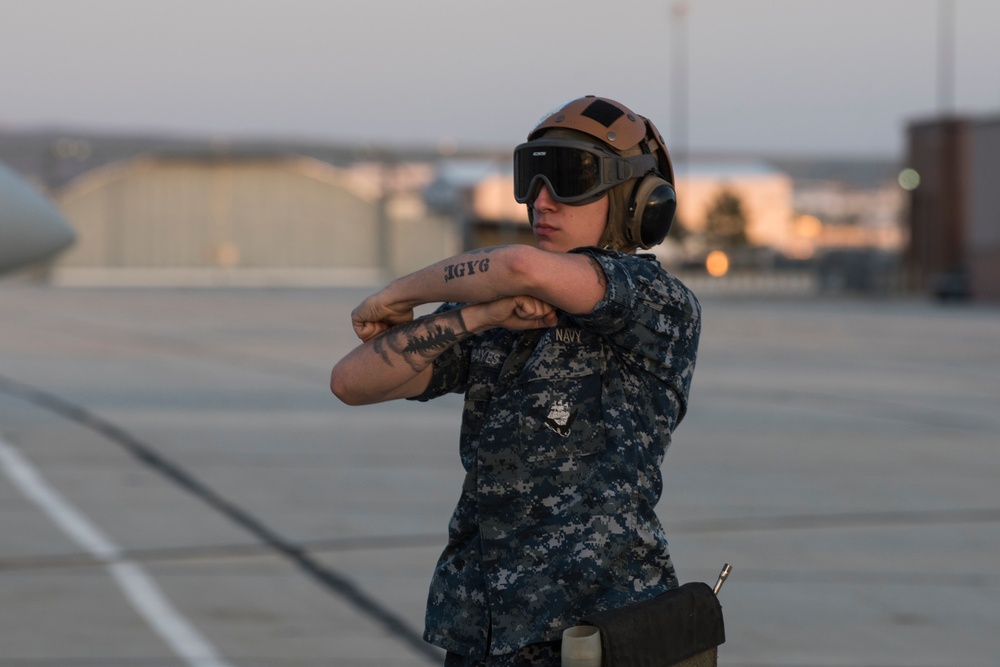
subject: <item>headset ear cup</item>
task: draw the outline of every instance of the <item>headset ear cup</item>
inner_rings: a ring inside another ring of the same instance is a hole
[[[630,230],[632,239],[644,248],[649,248],[662,242],[669,232],[673,222],[677,206],[676,194],[672,185],[661,177],[654,175],[647,175],[640,183],[634,195],[635,208],[630,221]]]

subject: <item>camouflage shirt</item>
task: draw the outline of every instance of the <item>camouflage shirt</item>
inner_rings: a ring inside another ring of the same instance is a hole
[[[685,413],[700,333],[700,306],[693,293],[651,258],[588,247],[575,250],[598,260],[607,278],[606,295],[589,315],[561,314],[555,327],[535,332],[487,331],[450,348],[436,360],[430,387],[416,400],[426,400],[451,392],[465,392],[460,451],[466,475],[459,503],[450,522],[448,544],[435,569],[428,600],[425,639],[448,650],[472,657],[509,653],[531,643],[560,639],[561,631],[589,613],[649,598],[677,584],[663,529],[653,510],[661,495],[661,464],[673,430]],[[524,362],[503,370],[507,360],[520,354]]]

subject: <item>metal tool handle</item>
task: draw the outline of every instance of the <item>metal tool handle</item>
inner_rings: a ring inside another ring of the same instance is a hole
[[[720,573],[717,581],[713,589],[713,593],[717,596],[723,584],[729,575],[732,569],[731,564],[725,563]]]

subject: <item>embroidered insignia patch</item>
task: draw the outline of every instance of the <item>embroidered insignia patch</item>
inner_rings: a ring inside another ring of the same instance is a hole
[[[544,421],[545,426],[562,437],[565,437],[569,435],[573,421],[575,420],[576,414],[570,412],[569,405],[563,401],[559,400],[552,404],[548,414]]]

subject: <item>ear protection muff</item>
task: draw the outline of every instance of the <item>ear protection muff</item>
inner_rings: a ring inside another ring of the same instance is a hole
[[[646,128],[646,137],[639,144],[643,151],[657,155],[658,170],[647,174],[637,182],[630,197],[626,214],[626,233],[632,243],[644,248],[649,248],[662,242],[668,235],[675,217],[677,206],[676,192],[672,183],[674,176],[670,157],[661,135],[649,119],[642,117]]]
[[[642,178],[633,189],[628,205],[626,217],[626,229],[630,241],[644,248],[649,248],[662,242],[670,231],[677,208],[677,199],[674,187],[657,173],[651,173]]]

